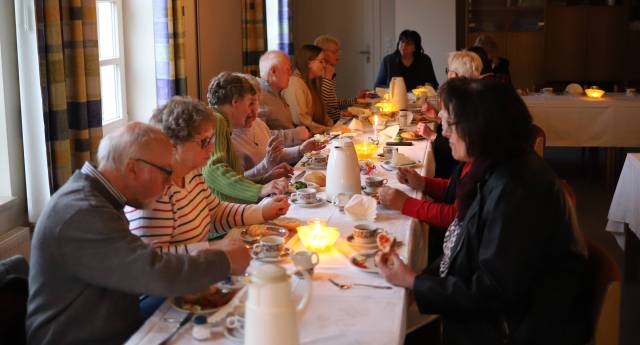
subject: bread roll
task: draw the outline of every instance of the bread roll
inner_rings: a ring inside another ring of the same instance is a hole
[[[325,187],[326,183],[326,177],[323,172],[315,171],[313,172],[309,172],[305,175],[303,179],[305,182],[309,182],[314,183],[318,186],[321,187]]]

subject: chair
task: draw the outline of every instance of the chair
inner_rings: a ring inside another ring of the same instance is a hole
[[[546,145],[546,135],[543,129],[537,125],[533,124],[533,131],[534,141],[533,143],[535,152],[542,158],[544,153],[544,149]]]
[[[28,289],[28,273],[29,267],[27,262],[23,256],[14,256],[6,260],[0,261],[0,306],[2,306],[0,313],[0,338],[4,344],[26,344],[26,339],[25,324],[27,307]]]
[[[588,238],[585,238],[588,251],[588,260],[587,262],[591,286],[592,318],[592,325],[594,333],[592,341],[593,345],[618,344],[620,319],[619,317],[620,305],[620,281],[621,277],[619,269],[609,254],[598,244]]]

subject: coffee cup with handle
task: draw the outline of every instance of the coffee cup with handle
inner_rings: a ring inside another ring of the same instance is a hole
[[[263,236],[259,241],[259,242],[253,245],[253,252],[257,257],[264,258],[279,258],[284,249],[285,241],[284,237],[276,236]]]

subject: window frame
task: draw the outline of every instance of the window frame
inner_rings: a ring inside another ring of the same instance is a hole
[[[118,58],[99,59],[100,70],[103,66],[116,65],[117,67],[119,80],[117,81],[119,93],[121,117],[119,119],[111,120],[106,122],[102,119],[103,134],[106,135],[125,125],[128,121],[127,103],[126,94],[126,69],[125,56],[124,33],[123,24],[124,20],[123,15],[123,9],[122,0],[96,0],[96,19],[99,21],[97,10],[98,3],[110,3],[115,4],[116,11],[115,18],[117,28],[118,52]],[[100,45],[98,33],[98,47]],[[97,30],[99,30],[99,24],[97,24]]]

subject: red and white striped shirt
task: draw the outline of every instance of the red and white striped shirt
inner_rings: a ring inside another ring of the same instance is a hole
[[[125,214],[129,221],[130,231],[161,252],[184,253],[193,253],[208,246],[207,240],[210,232],[221,234],[235,226],[255,224],[263,222],[261,206],[230,203],[224,202],[215,197],[204,180],[200,169],[196,169],[185,176],[185,184],[184,189],[173,184],[165,190],[164,194],[147,209],[137,209],[130,207],[125,207]]]

